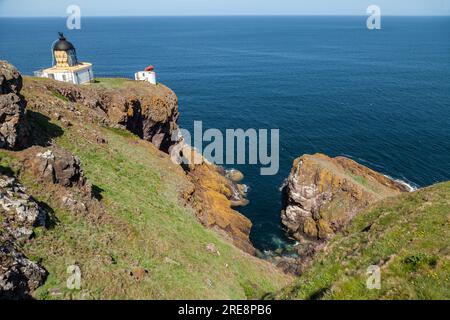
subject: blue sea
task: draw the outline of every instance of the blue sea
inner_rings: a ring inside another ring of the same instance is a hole
[[[450,17],[382,17],[382,30],[369,31],[366,27],[366,17],[300,17],[189,17],[83,18],[81,30],[67,31],[63,18],[19,19],[0,18],[0,59],[7,59],[26,74],[51,64],[50,46],[57,37],[57,31],[64,31],[77,48],[80,60],[93,62],[95,75],[102,77],[133,77],[134,72],[150,64],[155,65],[159,81],[173,89],[179,97],[182,127],[192,129],[194,120],[202,120],[204,128],[255,128],[280,128],[280,172],[274,176],[259,176],[259,166],[235,166],[246,174],[245,182],[249,187],[249,205],[240,210],[254,222],[251,239],[260,250],[272,250],[284,246],[288,241],[280,225],[281,193],[279,189],[290,170],[292,162],[300,154],[321,152],[333,156],[344,155],[385,174],[419,187],[450,179]]]

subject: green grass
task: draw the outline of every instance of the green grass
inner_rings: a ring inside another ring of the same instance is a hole
[[[59,92],[55,90],[51,90],[51,94],[55,97],[66,102],[69,102],[69,99],[68,99],[60,93]]]
[[[369,187],[367,180],[364,177],[350,173],[347,173],[355,182],[363,186],[368,187]]]
[[[120,128],[109,127],[105,127],[105,129],[110,131],[115,134],[125,138],[137,137],[133,133],[127,130]]]
[[[344,233],[337,236],[331,241],[327,250],[316,257],[311,268],[292,285],[278,293],[277,297],[283,299],[450,299],[450,183],[444,183],[417,192],[386,200],[374,207],[358,215]],[[371,265],[381,266],[381,290],[370,290],[366,288],[367,268]]]
[[[109,89],[121,88],[122,87],[128,82],[132,81],[131,79],[123,78],[95,78],[95,82],[89,85],[100,87],[103,87]]]
[[[182,182],[178,173],[181,169],[173,164],[150,144],[130,134],[120,131],[96,127],[77,128],[73,127],[54,139],[56,143],[70,151],[80,158],[86,175],[91,183],[101,190],[102,202],[109,215],[98,224],[82,216],[77,216],[67,211],[50,191],[26,172],[22,172],[21,179],[36,199],[50,206],[59,222],[50,230],[38,230],[37,235],[23,250],[34,261],[40,261],[49,272],[48,281],[35,293],[38,299],[86,298],[91,299],[242,299],[262,297],[265,293],[279,289],[289,283],[290,279],[267,263],[241,252],[213,231],[205,229],[196,219],[191,209],[180,205],[179,193]],[[74,264],[80,265],[82,273],[82,291],[71,291],[66,289],[67,267]],[[83,132],[91,132],[96,129],[107,140],[107,144],[90,143],[83,137]],[[138,282],[129,272],[138,267],[148,270],[148,275]],[[2,157],[2,163],[9,166],[13,165],[14,153],[8,152],[8,157]],[[212,242],[220,252],[220,256],[210,253],[205,247]],[[55,291],[61,293],[56,295],[50,293]]]

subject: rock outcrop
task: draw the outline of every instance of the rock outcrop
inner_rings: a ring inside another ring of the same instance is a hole
[[[80,160],[69,152],[63,149],[57,147],[53,147],[42,152],[38,152],[34,157],[30,159],[29,164],[31,169],[38,178],[54,184],[59,184],[65,187],[86,187],[86,179],[82,170]]]
[[[33,234],[33,227],[45,226],[47,217],[47,213],[26,193],[26,189],[12,177],[0,175],[0,287],[0,299],[23,299],[30,298],[30,294],[44,282],[47,274],[45,270],[36,263],[31,261],[18,250],[17,246],[29,240]]]
[[[450,300],[449,276],[450,272],[450,249],[449,245],[450,233],[450,182],[444,182],[412,192],[404,193],[398,196],[390,197],[380,201],[357,214],[340,235],[332,238],[326,244],[326,248],[316,255],[300,277],[287,287],[271,297],[275,299],[352,300],[395,300],[399,299],[410,300]],[[376,271],[381,270],[381,286],[377,286],[377,280]]]
[[[252,225],[251,221],[240,213],[231,207],[245,205],[249,202],[245,198],[245,188],[228,178],[225,170],[206,161],[189,146],[183,148],[184,155],[191,158],[191,164],[184,167],[193,186],[193,187],[185,192],[183,196],[190,204],[195,209],[197,217],[202,224],[209,228],[215,229],[231,240],[235,246],[250,254],[255,254],[255,249],[250,241],[249,237]],[[234,174],[244,178],[241,173],[235,171]],[[196,162],[193,158],[197,158]]]
[[[87,179],[84,174],[80,160],[68,151],[55,145],[48,148],[40,147],[33,147],[21,152],[23,163],[22,171],[30,173],[54,198],[61,206],[76,214],[81,215],[92,221],[98,221],[107,215],[101,203],[96,197],[94,187]]]
[[[22,77],[15,67],[5,61],[0,61],[0,148],[16,149],[25,147],[28,143],[28,135],[29,130],[25,112],[26,102],[24,98],[20,93],[22,88]]]
[[[46,218],[46,212],[26,193],[26,189],[12,177],[0,175],[0,191],[1,229],[8,234],[11,239],[18,240],[27,240],[32,236],[34,227],[45,226]]]
[[[19,300],[32,298],[30,294],[40,286],[42,285],[48,273],[40,266],[27,258],[14,247],[11,243],[0,241],[0,300],[4,299],[9,300]]]
[[[181,141],[172,141],[172,137],[177,136],[178,100],[175,94],[161,83],[156,86],[147,83],[118,79],[121,85],[112,87],[105,86],[100,83],[87,86],[77,86],[45,79],[26,78],[24,90],[29,98],[28,103],[33,111],[38,111],[53,120],[59,121],[63,127],[75,126],[79,122],[88,122],[127,130],[150,142],[166,154],[176,146],[185,146]],[[245,198],[245,186],[237,183],[244,176],[236,170],[228,174],[221,168],[208,163],[202,159],[198,164],[183,167],[193,188],[184,192],[183,198],[193,207],[200,222],[209,228],[215,229],[231,240],[236,246],[253,255],[255,250],[249,239],[250,230],[252,225],[249,219],[231,208],[248,204]],[[51,151],[42,148],[41,151],[30,151],[25,164],[39,180],[55,183],[71,184],[71,179],[67,175],[73,177],[79,166],[77,161],[58,154],[53,145]],[[69,194],[64,196],[63,204],[80,212],[83,203],[89,209],[89,201],[77,200]],[[70,190],[66,188],[60,192],[65,195]],[[186,149],[189,154],[191,147]]]
[[[125,129],[148,141],[165,153],[177,146],[183,145],[182,141],[172,141],[172,137],[177,136],[178,100],[175,94],[169,89],[161,84],[155,86],[145,83],[121,79],[123,82],[121,86],[110,88],[97,84],[86,86],[77,86],[45,79],[26,78],[24,90],[30,98],[28,102],[32,110],[37,111],[54,120],[59,121],[64,127],[74,126],[80,122],[91,122],[115,128]],[[255,250],[249,239],[251,224],[250,220],[231,208],[248,204],[245,198],[245,187],[236,182],[244,177],[237,170],[228,174],[221,168],[202,160],[199,164],[183,167],[193,188],[184,192],[183,198],[193,207],[200,222],[207,227],[215,229],[228,238],[239,248],[253,255]],[[50,151],[43,148],[28,153],[25,164],[39,180],[55,183],[71,184],[71,179],[67,175],[73,177],[79,166],[78,161],[59,154],[52,145]],[[77,212],[81,211],[82,203],[89,209],[89,202],[77,200],[72,195],[65,195],[63,204],[71,208],[77,208]],[[67,188],[61,193],[66,194]]]
[[[65,102],[81,104],[93,111],[93,115],[86,120],[99,122],[112,127],[125,129],[152,143],[160,150],[167,152],[172,144],[171,138],[174,132],[178,129],[177,120],[179,116],[178,107],[178,99],[174,92],[162,84],[152,85],[147,83],[121,79],[123,85],[111,88],[106,86],[94,84],[87,86],[79,86],[42,79],[38,80],[30,80],[25,83],[26,90],[35,91],[51,92],[54,97],[60,98],[61,105]],[[44,108],[49,99],[44,98],[42,102],[36,95],[33,100],[33,105]],[[72,107],[72,113],[80,112]]]
[[[382,199],[408,191],[407,187],[352,160],[344,157],[331,158],[321,154],[305,155],[295,160],[285,188],[285,208],[282,212],[282,223],[286,226],[288,231],[294,238],[303,243],[328,239],[337,231],[347,224],[359,211]]]

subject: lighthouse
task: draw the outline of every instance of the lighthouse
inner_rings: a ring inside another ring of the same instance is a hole
[[[64,37],[63,33],[59,33],[59,39],[53,44],[52,49],[53,65],[52,67],[35,72],[36,77],[37,76],[54,79],[59,81],[77,84],[81,84],[93,82],[94,78],[91,63],[83,62],[78,61],[76,50],[73,44]]]

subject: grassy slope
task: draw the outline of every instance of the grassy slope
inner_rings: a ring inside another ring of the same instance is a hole
[[[283,299],[313,299],[317,298],[328,299],[450,299],[450,183],[443,183],[410,194],[388,199],[358,215],[347,229],[345,234],[340,234],[334,238],[325,252],[316,257],[313,266],[292,285],[278,293],[277,297]],[[367,269],[371,265],[381,265],[381,290],[366,290]],[[370,231],[363,231],[371,225]]]
[[[257,298],[270,291],[277,290],[286,285],[291,279],[265,262],[245,254],[231,245],[214,232],[206,229],[197,222],[189,208],[182,207],[178,200],[178,192],[182,183],[179,173],[171,162],[150,144],[141,140],[125,131],[86,126],[82,128],[76,126],[65,130],[64,134],[55,140],[57,144],[71,151],[80,158],[89,181],[101,189],[102,201],[110,216],[100,224],[93,223],[64,211],[51,197],[48,189],[36,183],[32,177],[22,172],[21,179],[35,198],[46,203],[54,210],[59,223],[51,230],[37,230],[37,236],[24,250],[29,257],[40,262],[49,272],[49,277],[45,285],[37,290],[36,297],[42,299],[81,298],[124,299],[234,299]],[[82,273],[82,291],[70,292],[66,289],[67,267],[75,263],[80,264]],[[0,155],[0,164],[5,167],[17,168],[18,153],[2,151]],[[148,269],[149,275],[138,281],[129,274],[136,267]],[[95,143],[88,135],[94,131],[98,132],[109,142],[105,144]],[[221,256],[205,250],[208,243],[214,243]],[[62,292],[55,296],[49,292]]]

